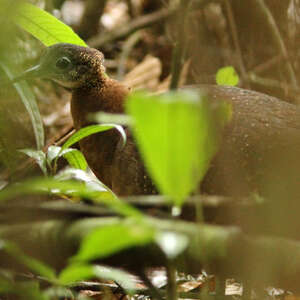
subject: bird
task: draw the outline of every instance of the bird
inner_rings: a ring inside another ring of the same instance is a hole
[[[265,94],[236,87],[198,84],[191,88],[204,92],[211,101],[226,101],[232,106],[232,118],[223,129],[219,149],[213,159],[200,187],[202,193],[232,196],[244,196],[253,193],[276,197],[285,197],[289,194],[300,195],[300,112],[299,108],[295,105]],[[104,56],[99,50],[65,43],[59,43],[46,48],[41,58],[39,64],[28,70],[16,78],[17,81],[36,77],[50,79],[72,91],[71,106],[71,112],[74,124],[76,130],[92,124],[88,116],[99,111],[116,114],[124,113],[126,100],[131,91],[127,86],[107,76],[104,65]],[[80,141],[80,147],[87,160],[89,166],[96,176],[115,193],[121,196],[154,194],[158,192],[150,177],[144,164],[133,136],[129,128],[126,128],[127,142],[123,147],[120,135],[115,129],[92,135]]]

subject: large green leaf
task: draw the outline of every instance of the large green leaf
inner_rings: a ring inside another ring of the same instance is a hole
[[[129,223],[123,222],[123,223],[104,226],[100,228],[94,230],[85,237],[82,242],[78,254],[74,257],[74,261],[78,261],[83,262],[106,257],[127,248],[134,246],[138,246],[147,244],[154,240],[155,232],[153,228],[141,222],[137,222]]]
[[[87,46],[86,44],[70,27],[63,23],[53,16],[45,11],[33,5],[26,3],[17,6],[18,11],[15,18],[15,22],[25,30],[41,41],[41,42],[47,46],[50,46],[57,43],[70,43],[79,45],[83,46]]]
[[[22,81],[23,82],[15,83],[14,85],[25,107],[29,114],[33,128],[36,142],[38,151],[42,149],[44,145],[44,130],[42,120],[36,100],[34,95],[26,82]],[[0,65],[10,79],[15,78],[17,74],[13,71],[11,67],[8,66],[2,61]]]
[[[127,111],[133,118],[134,124],[133,131],[136,137],[149,172],[161,193],[165,194],[171,197],[176,205],[181,205],[185,197],[195,189],[197,185],[203,177],[209,165],[210,160],[215,152],[217,143],[214,124],[211,109],[206,97],[195,91],[181,91],[177,92],[170,92],[165,94],[152,96],[142,92],[132,93],[127,102]]]

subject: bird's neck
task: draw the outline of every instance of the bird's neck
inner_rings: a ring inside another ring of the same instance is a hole
[[[74,126],[77,130],[88,125],[92,124],[87,117],[91,114],[100,111],[110,113],[124,113],[124,103],[129,90],[127,87],[116,81],[108,78],[100,87],[95,87],[88,89],[82,89],[76,90],[72,93],[71,108]],[[87,160],[88,164],[99,179],[111,189],[111,171],[115,153],[120,137],[119,133],[115,130],[110,130],[104,132],[92,135],[80,141],[80,147]]]
[[[82,127],[92,123],[88,120],[89,115],[100,111],[110,113],[124,113],[124,104],[126,97],[129,93],[129,89],[125,86],[117,81],[107,78],[102,84],[98,86],[94,86],[88,89],[84,88],[78,89],[73,91],[72,96],[71,105],[71,109],[74,125],[77,130]]]

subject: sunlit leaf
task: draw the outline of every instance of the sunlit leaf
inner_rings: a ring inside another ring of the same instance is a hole
[[[73,259],[76,261],[87,261],[95,259],[103,258],[125,249],[129,248],[133,246],[139,246],[147,244],[151,242],[154,238],[154,229],[141,223],[121,223],[119,224],[115,224],[102,227],[94,230],[84,238],[81,244],[79,252]]]
[[[66,149],[79,141],[84,138],[93,134],[113,129],[117,129],[121,135],[122,138],[124,143],[126,142],[126,134],[122,126],[117,125],[113,124],[100,124],[98,125],[92,125],[82,128],[74,134],[66,141],[62,147],[62,150]]]
[[[114,268],[106,267],[98,265],[78,264],[72,264],[63,270],[60,274],[59,279],[61,283],[65,285],[69,285],[76,282],[96,278],[107,280],[112,280],[118,283],[121,287],[130,292],[134,291],[135,285],[131,279],[131,275],[128,273],[118,269]]]
[[[109,188],[99,181],[95,176],[90,174],[85,171],[78,169],[70,168],[66,168],[58,173],[55,177],[56,179],[61,180],[68,180],[75,179],[84,182],[89,186],[90,186],[92,190],[101,191],[105,191],[109,190]]]
[[[30,117],[33,128],[34,133],[37,147],[38,151],[42,149],[44,145],[44,129],[42,120],[36,100],[34,95],[26,82],[22,81],[23,82],[15,83],[14,85]],[[0,62],[0,66],[5,72],[10,79],[15,78],[17,74],[10,67],[6,65],[2,62]]]
[[[52,145],[48,147],[47,152],[47,159],[49,164],[52,164],[50,163],[60,155],[58,154],[62,155],[65,153],[61,153],[61,147],[57,146],[54,146]]]
[[[47,176],[47,170],[46,157],[45,153],[41,150],[27,149],[21,149],[19,151],[34,159],[38,165],[39,165],[41,169],[45,176],[46,174]]]
[[[131,94],[127,102],[127,111],[133,118],[134,124],[133,131],[136,137],[148,170],[161,193],[170,196],[176,205],[181,205],[183,201],[197,186],[207,170],[209,163],[217,148],[213,122],[211,112],[206,97],[194,91],[181,91],[151,96],[145,93],[139,92]]]
[[[216,75],[216,81],[218,85],[223,85],[234,86],[238,85],[239,81],[239,77],[234,68],[235,67],[229,66],[219,69]]]
[[[83,154],[77,149],[70,148],[66,149],[62,149],[61,147],[55,146],[50,146],[48,149],[47,153],[47,157],[49,166],[54,159],[55,161],[54,165],[56,170],[56,164],[59,157],[63,156],[68,162],[70,166],[77,169],[86,170],[87,168],[87,163],[85,158]]]
[[[24,254],[16,245],[10,242],[5,241],[1,240],[0,243],[0,249],[4,250],[10,255],[14,257],[15,259],[23,264],[31,270],[40,275],[52,280],[56,278],[54,269],[40,261],[34,258]]]
[[[76,149],[69,149],[72,150],[64,154],[64,156],[67,160],[69,164],[71,167],[83,170],[86,170],[88,165],[84,156],[81,151],[80,151]]]
[[[70,27],[63,23],[53,16],[45,11],[35,6],[28,3],[24,3],[18,6],[18,12],[15,18],[15,22],[25,30],[41,41],[41,42],[47,46],[50,46],[57,43],[69,43],[76,44],[82,46],[87,46],[86,44]]]
[[[116,197],[112,197],[112,194],[105,191],[104,192],[97,190],[93,189],[93,186],[87,185],[83,182],[72,180],[61,181],[57,179],[53,178],[37,178],[35,179],[31,179],[21,183],[15,184],[10,185],[0,191],[0,202],[16,197],[20,196],[36,194],[48,194],[57,195],[64,194],[69,196],[76,197],[83,199],[90,199],[95,202],[102,203],[106,205],[116,212],[120,214],[125,216],[129,216],[139,218],[144,217],[138,210],[121,200]]]

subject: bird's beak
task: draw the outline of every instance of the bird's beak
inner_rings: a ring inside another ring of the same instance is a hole
[[[43,77],[43,74],[42,69],[40,65],[37,65],[25,71],[20,75],[14,78],[13,78],[11,82],[14,83],[19,82],[23,80],[28,80],[40,77]]]

